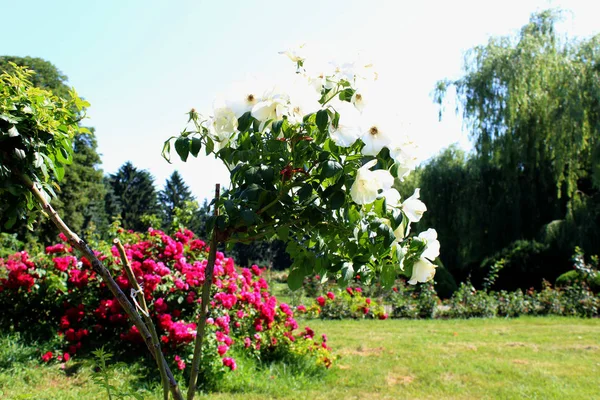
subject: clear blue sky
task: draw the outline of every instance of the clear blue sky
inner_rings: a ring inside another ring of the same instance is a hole
[[[559,7],[573,12],[560,26],[560,31],[573,36],[587,36],[600,32],[597,18],[600,2],[588,0],[555,1],[539,0],[473,1],[197,1],[40,1],[0,1],[3,36],[0,46],[0,54],[40,57],[50,61],[69,77],[69,83],[92,104],[87,125],[95,126],[105,173],[113,173],[127,160],[154,174],[159,189],[174,169],[178,169],[199,199],[210,196],[215,182],[228,183],[226,171],[216,161],[205,158],[167,164],[160,156],[162,142],[185,126],[185,113],[192,107],[209,112],[214,98],[234,80],[242,80],[247,74],[263,77],[293,75],[293,65],[276,52],[306,41],[333,56],[350,55],[359,50],[370,52],[389,93],[396,93],[391,103],[419,136],[423,157],[428,157],[455,141],[468,148],[468,139],[459,119],[449,112],[441,123],[437,119],[437,109],[432,103],[430,95],[436,80],[459,77],[465,51],[476,45],[485,43],[490,36],[513,34],[527,22],[532,12],[551,7]]]

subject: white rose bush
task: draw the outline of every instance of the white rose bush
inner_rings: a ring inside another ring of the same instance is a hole
[[[230,172],[230,187],[222,194],[217,183],[213,217],[208,224],[212,233],[205,285],[203,291],[188,396],[195,391],[206,320],[209,315],[209,297],[216,246],[251,242],[258,239],[278,238],[287,244],[286,249],[293,261],[288,278],[290,289],[299,289],[306,275],[319,275],[324,280],[334,279],[345,287],[357,274],[365,285],[377,282],[390,289],[399,274],[408,277],[411,284],[430,281],[436,272],[432,261],[440,254],[436,231],[431,229],[417,236],[409,236],[411,223],[419,221],[427,208],[419,198],[419,189],[403,203],[398,191],[392,187],[396,178],[402,180],[416,165],[415,144],[385,109],[373,107],[366,84],[377,79],[371,65],[357,62],[332,65],[328,68],[307,69],[300,49],[282,53],[297,65],[296,76],[305,87],[295,85],[289,93],[276,86],[263,91],[251,88],[216,103],[212,112],[202,114],[193,109],[189,112],[188,125],[180,134],[165,141],[162,154],[170,162],[172,145],[182,162],[203,153],[220,159]]]
[[[395,179],[403,179],[416,165],[415,144],[383,110],[368,109],[373,100],[368,98],[367,82],[373,86],[376,76],[371,66],[354,63],[331,65],[328,72],[321,68],[316,76],[311,74],[301,48],[281,52],[296,64],[297,72],[309,89],[314,89],[313,99],[286,93],[277,87],[261,92],[245,92],[234,98],[219,102],[211,112],[202,115],[193,109],[189,113],[188,128],[165,142],[162,155],[170,162],[171,144],[182,161],[198,156],[201,151],[222,160],[230,172],[231,186],[217,201],[218,215],[211,220],[219,243],[231,244],[275,237],[287,242],[287,250],[293,260],[288,283],[292,289],[299,288],[305,276],[317,274],[326,279],[335,279],[343,285],[357,273],[366,284],[379,279],[384,286],[391,286],[399,274],[410,278],[410,283],[425,282],[433,278],[436,268],[431,262],[440,254],[436,231],[432,229],[417,236],[409,236],[411,223],[419,221],[427,208],[419,198],[419,189],[404,202],[393,185]]]

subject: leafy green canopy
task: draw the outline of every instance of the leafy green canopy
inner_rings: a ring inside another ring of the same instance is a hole
[[[476,47],[467,53],[464,74],[460,79],[439,81],[435,100],[443,106],[447,91],[456,89],[460,109],[475,145],[475,152],[468,157],[453,149],[447,150],[419,171],[416,184],[422,188],[422,194],[432,209],[421,222],[437,228],[442,242],[446,244],[440,256],[456,278],[464,279],[478,268],[484,259],[504,250],[509,251],[523,239],[540,241],[550,245],[552,263],[539,270],[535,265],[522,266],[541,283],[542,278],[551,279],[569,267],[568,258],[577,243],[591,253],[600,245],[600,197],[599,187],[600,125],[600,35],[584,40],[567,40],[556,34],[554,26],[560,14],[553,11],[545,11],[534,15],[516,36],[491,38],[486,45]]]
[[[65,175],[56,198],[52,200],[52,205],[68,226],[77,232],[88,233],[86,232],[106,231],[108,223],[104,210],[104,186],[102,182],[103,176],[102,170],[98,168],[101,163],[94,134],[94,129],[90,127],[90,132],[76,135],[73,141],[74,153],[72,165],[65,170]],[[15,70],[10,63],[31,69],[36,72],[29,78],[34,86],[51,91],[55,95],[65,98],[69,98],[69,87],[67,83],[67,76],[60,72],[52,63],[39,58],[7,56],[0,56],[0,71],[10,72]],[[50,244],[56,237],[55,228],[49,220],[43,219],[36,224],[33,231],[28,231],[25,225],[18,222],[9,230],[17,233],[20,239],[31,239],[35,242]],[[0,225],[7,221],[0,210]],[[0,199],[0,204],[7,203],[6,199]]]
[[[8,218],[3,227],[9,228],[19,219],[26,219],[29,214],[28,222],[32,223],[36,214],[27,212],[34,208],[35,202],[27,188],[23,185],[25,177],[38,185],[43,195],[49,199],[56,196],[55,189],[59,189],[58,182],[65,176],[65,166],[73,162],[73,139],[77,134],[89,131],[78,126],[82,112],[90,104],[79,98],[74,90],[70,90],[70,99],[63,99],[46,90],[34,87],[31,81],[34,72],[12,63],[13,72],[0,74],[0,194],[7,203],[1,206]]]
[[[441,104],[449,87],[456,88],[465,121],[475,142],[477,154],[481,161],[501,166],[515,176],[523,170],[535,175],[539,168],[549,168],[552,178],[556,183],[559,195],[563,192],[569,197],[576,193],[578,180],[588,177],[593,168],[596,185],[600,182],[598,163],[600,152],[600,35],[581,41],[562,40],[555,31],[555,24],[560,15],[557,11],[546,11],[533,15],[529,23],[522,28],[518,37],[494,37],[487,45],[475,47],[466,55],[465,76],[455,81],[440,81],[437,87],[436,100]]]

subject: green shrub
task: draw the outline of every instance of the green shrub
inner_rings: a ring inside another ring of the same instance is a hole
[[[504,317],[517,317],[521,315],[526,315],[532,311],[532,302],[529,296],[524,295],[522,291],[519,289],[513,292],[502,291],[496,294],[498,305],[497,315]]]
[[[448,308],[443,311],[442,316],[450,318],[470,318],[475,317],[490,318],[496,316],[498,307],[498,302],[494,295],[489,294],[484,291],[479,291],[474,288],[469,281],[461,284],[459,288],[445,304]]]
[[[413,319],[420,318],[427,319],[434,318],[437,306],[440,302],[432,283],[428,283],[415,286],[411,285],[407,285],[402,281],[398,281],[391,294],[388,298],[392,306],[392,318],[398,318]]]
[[[479,287],[494,265],[503,260],[505,265],[498,273],[498,277],[491,289],[513,291],[517,289],[527,290],[532,287],[541,289],[543,279],[553,281],[569,267],[568,259],[560,255],[557,249],[545,244],[534,241],[517,240],[493,256],[484,260],[479,269],[473,272],[473,280]]]

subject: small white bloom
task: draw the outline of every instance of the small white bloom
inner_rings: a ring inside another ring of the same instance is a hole
[[[363,126],[363,131],[361,139],[365,144],[362,150],[362,154],[375,156],[385,147],[389,147],[393,140],[393,133],[392,124],[386,121],[385,118],[380,118],[379,121],[368,123]]]
[[[251,111],[253,107],[257,104],[260,99],[255,93],[248,91],[249,92],[241,93],[237,98],[230,100],[226,100],[225,105],[231,109],[237,118],[239,118],[247,112]]]
[[[356,75],[355,63],[351,63],[347,62],[339,64],[339,63],[332,62],[330,63],[333,67],[334,75],[339,79],[343,79],[349,82],[353,82]]]
[[[367,101],[368,95],[365,94],[365,90],[357,88],[354,93],[351,99],[351,103],[353,104],[356,109],[362,113],[368,101],[368,99]]]
[[[425,249],[421,255],[421,257],[434,261],[438,257],[440,253],[440,243],[437,239],[437,231],[431,228],[426,231],[422,232],[418,235],[418,238],[424,240],[426,244]]]
[[[217,143],[220,148],[224,147],[232,138],[236,134],[238,125],[238,119],[232,110],[225,107],[214,109],[213,117],[209,121],[209,131],[211,136]]]
[[[296,48],[289,49],[285,51],[280,51],[279,54],[282,54],[287,56],[291,61],[296,63],[300,61],[302,61],[306,58],[303,51],[306,44],[302,44]]]
[[[428,260],[424,258],[420,258],[413,266],[412,274],[411,278],[407,283],[414,285],[418,282],[424,283],[432,280],[435,274],[436,265],[435,265]]]
[[[369,170],[377,163],[377,160],[372,160],[358,169],[356,179],[349,191],[354,202],[358,204],[369,204],[377,199],[379,190],[386,190],[392,187],[393,181],[392,175],[386,170],[379,170],[373,171]]]
[[[404,136],[399,139],[395,140],[393,144],[390,147],[390,154],[398,166],[398,177],[402,180],[415,168],[418,163],[417,151],[418,147],[414,141],[410,140],[407,136]]]
[[[420,189],[416,188],[413,195],[403,202],[402,209],[404,213],[410,222],[417,222],[421,219],[423,214],[427,209],[426,205],[419,199],[420,195]]]
[[[332,139],[338,146],[345,147],[349,147],[353,145],[360,136],[361,132],[359,121],[359,116],[356,110],[346,102],[338,102],[335,106],[336,111],[341,115],[336,129],[331,122],[329,131]]]
[[[392,210],[401,206],[400,199],[401,201],[401,196],[399,192],[394,188],[392,188],[385,191],[380,196],[385,197],[386,201],[386,206],[388,210]]]
[[[283,115],[288,115],[289,97],[285,94],[279,93],[274,89],[264,94],[262,101],[260,101],[254,105],[251,111],[253,117],[262,122],[265,122],[269,120],[276,121],[282,119]]]

